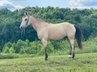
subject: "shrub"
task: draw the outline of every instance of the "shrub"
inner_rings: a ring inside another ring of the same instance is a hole
[[[10,59],[15,58],[19,58],[19,55],[15,54],[5,53],[0,53],[0,59]]]
[[[15,49],[12,47],[9,48],[9,53],[15,53]]]
[[[9,47],[4,47],[2,52],[5,53],[9,53]]]

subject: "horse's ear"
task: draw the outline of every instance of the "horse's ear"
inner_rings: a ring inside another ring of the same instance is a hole
[[[27,11],[25,14],[24,12],[24,16],[27,16],[28,15]]]

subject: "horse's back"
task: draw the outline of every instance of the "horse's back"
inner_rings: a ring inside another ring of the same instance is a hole
[[[76,31],[74,29],[74,25],[67,22],[62,22],[64,23],[53,24],[49,24],[48,28],[47,26],[48,31],[47,29],[48,33],[48,38],[54,40],[59,40],[65,37],[66,35],[67,37],[67,33],[69,36],[72,32],[75,33],[72,31]]]

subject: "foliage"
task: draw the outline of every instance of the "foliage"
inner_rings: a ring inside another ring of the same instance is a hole
[[[78,26],[81,30],[83,34],[83,40],[88,40],[90,37],[93,38],[97,36],[97,10],[93,9],[85,9],[81,10],[75,9],[72,10],[68,8],[64,9],[66,8],[61,8],[55,7],[57,8],[50,7],[44,8],[34,7],[30,8],[32,7],[29,7],[25,8],[21,10],[16,10],[12,12],[10,10],[6,9],[0,9],[0,52],[9,53],[35,53],[31,50],[30,52],[29,50],[31,46],[34,50],[35,46],[34,48],[34,43],[29,45],[30,44],[25,44],[25,42],[22,42],[28,39],[30,43],[31,42],[37,40],[38,40],[37,34],[35,30],[30,27],[27,28],[25,34],[23,35],[21,35],[21,32],[19,28],[21,21],[21,19],[23,15],[23,13],[28,12],[28,14],[29,14],[44,20],[44,21],[53,23],[57,23],[66,21],[74,24]],[[7,46],[6,47],[6,42],[8,45],[8,42],[13,44],[10,45],[12,45],[11,48]],[[41,45],[38,45],[40,46],[35,49],[41,50],[42,49],[38,49],[41,48]],[[9,48],[10,50],[7,49]],[[53,47],[52,45],[51,47]]]
[[[44,55],[44,49],[42,47],[42,43],[40,41],[36,41],[30,42],[29,40],[21,41],[23,40],[19,40],[15,43],[11,43],[9,42],[4,45],[3,50],[2,52],[5,53],[14,54],[12,53],[26,54],[40,55]],[[69,48],[70,47],[68,41],[66,40],[63,40],[59,41],[55,42],[57,41],[48,41],[47,49],[48,51],[47,50],[48,54],[56,55],[54,54],[59,55],[68,54]],[[83,41],[83,45],[82,43],[83,47],[83,53],[92,53],[97,52],[97,38],[93,39],[90,39],[86,41]],[[78,47],[76,40],[75,42],[75,46],[76,50],[75,48],[76,53],[81,53],[79,48]]]

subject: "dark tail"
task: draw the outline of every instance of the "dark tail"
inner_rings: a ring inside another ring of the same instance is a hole
[[[76,26],[75,27],[76,30],[75,37],[76,38],[79,48],[82,49],[82,33],[80,29]]]

